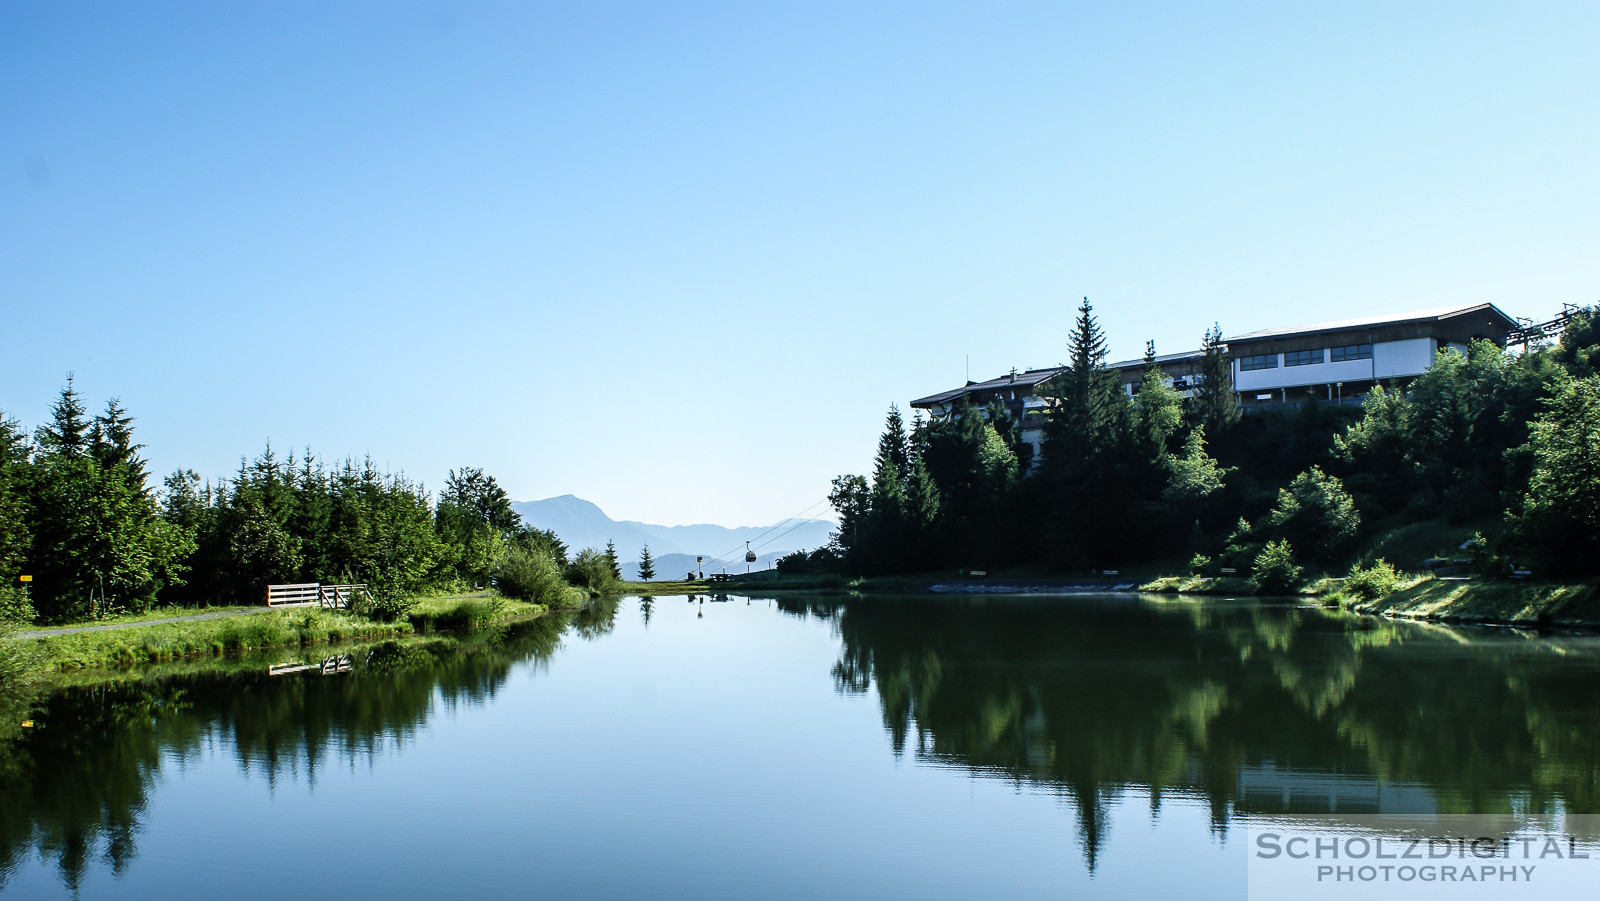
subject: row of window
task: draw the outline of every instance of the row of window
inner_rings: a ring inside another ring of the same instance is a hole
[[[1300,366],[1318,364],[1325,362],[1339,362],[1372,359],[1372,344],[1357,344],[1330,348],[1326,350],[1326,358],[1324,349],[1304,350],[1282,354],[1284,366]],[[1279,364],[1279,354],[1265,354],[1238,357],[1240,371],[1248,371],[1277,368]]]

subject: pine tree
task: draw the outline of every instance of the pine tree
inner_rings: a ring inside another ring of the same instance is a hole
[[[1054,534],[1048,541],[1057,565],[1102,565],[1117,547],[1115,537],[1124,524],[1119,517],[1130,516],[1127,500],[1137,490],[1138,468],[1128,464],[1138,454],[1134,453],[1132,408],[1119,376],[1105,366],[1106,340],[1085,297],[1069,340],[1072,361],[1066,371],[1051,380],[1052,405],[1046,426],[1040,475],[1050,496],[1044,507],[1046,531]]]
[[[1231,358],[1223,341],[1220,326],[1215,324],[1204,336],[1201,382],[1192,402],[1191,414],[1194,422],[1213,436],[1219,435],[1238,421],[1241,414],[1238,396],[1233,385]]]
[[[1144,446],[1145,456],[1152,462],[1159,463],[1170,450],[1169,445],[1183,423],[1182,396],[1167,384],[1165,375],[1156,361],[1154,341],[1147,343],[1144,372],[1135,397],[1135,409],[1138,438]]]
[[[620,581],[622,577],[614,541],[608,540],[604,556],[609,567],[614,580]]]
[[[58,400],[52,406],[50,423],[41,427],[36,435],[36,441],[46,452],[67,457],[83,455],[89,448],[88,438],[90,426],[85,418],[86,408],[75,388],[73,376],[69,373],[66,386],[61,390]]]
[[[642,548],[638,567],[638,571],[640,579],[647,582],[653,579],[656,573],[654,567],[653,559],[647,543]]]
[[[13,583],[25,556],[29,542],[26,502],[26,470],[30,461],[26,441],[17,421],[0,413],[0,586]]]
[[[132,419],[116,397],[107,402],[105,413],[95,418],[92,425],[90,449],[102,470],[120,472],[135,490],[144,491],[148,477],[145,461],[137,455],[144,445],[134,443],[132,435]]]

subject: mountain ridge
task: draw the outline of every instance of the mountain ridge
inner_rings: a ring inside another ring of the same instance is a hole
[[[608,541],[613,541],[625,576],[635,576],[638,557],[643,546],[649,544],[654,558],[672,557],[674,567],[683,567],[683,557],[705,556],[703,571],[743,571],[746,541],[759,556],[751,568],[767,568],[775,558],[796,550],[810,550],[827,543],[835,525],[826,519],[786,520],[773,525],[729,527],[706,523],[668,526],[632,521],[612,520],[596,503],[568,494],[541,500],[513,502],[512,507],[529,527],[552,530],[574,552],[591,547],[603,549]],[[658,578],[676,578],[679,572],[667,570],[662,562],[656,565]]]

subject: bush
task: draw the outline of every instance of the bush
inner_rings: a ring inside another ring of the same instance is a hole
[[[1257,592],[1263,594],[1290,594],[1297,590],[1301,582],[1302,568],[1294,562],[1292,547],[1287,540],[1268,542],[1263,550],[1255,559],[1252,570],[1252,581]]]
[[[1342,593],[1353,600],[1371,601],[1380,599],[1396,591],[1400,586],[1400,578],[1392,565],[1380,558],[1369,568],[1363,569],[1358,565],[1353,565],[1342,586]]]
[[[1210,557],[1197,553],[1190,559],[1189,568],[1191,574],[1197,576],[1204,575],[1209,569],[1212,562]]]
[[[391,590],[379,589],[359,596],[351,601],[350,612],[377,622],[394,622],[408,617],[414,610],[417,604],[415,600]]]
[[[567,566],[564,574],[567,582],[587,590],[594,594],[605,594],[616,590],[619,582],[612,568],[611,558],[604,552],[592,548],[583,550]]]
[[[515,599],[552,606],[559,606],[569,589],[552,557],[540,549],[515,546],[508,551],[495,574],[495,583],[501,594]]]
[[[1313,466],[1295,477],[1287,488],[1281,489],[1274,508],[1250,530],[1258,539],[1276,539],[1293,543],[1302,549],[1310,559],[1317,561],[1335,561],[1352,547],[1360,525],[1360,516],[1351,497],[1338,478],[1326,475],[1319,467]]]
[[[32,611],[23,592],[8,586],[0,586],[0,696],[19,689],[32,680],[33,671],[37,668],[36,653],[32,642],[16,641],[10,637],[18,626],[32,621]]]

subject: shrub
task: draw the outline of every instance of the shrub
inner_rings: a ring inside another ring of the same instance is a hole
[[[395,591],[379,589],[351,600],[350,611],[355,614],[379,622],[394,622],[405,618],[414,611],[417,603],[414,599],[402,595]]]
[[[541,549],[516,546],[508,550],[495,575],[495,583],[500,592],[508,597],[549,606],[556,606],[569,589],[554,559]]]
[[[1294,477],[1289,487],[1280,490],[1275,507],[1250,530],[1256,537],[1291,542],[1302,549],[1310,559],[1320,561],[1335,560],[1348,551],[1355,540],[1360,522],[1360,516],[1351,497],[1337,477],[1328,476],[1316,465]]]
[[[1204,575],[1209,569],[1212,562],[1210,557],[1197,553],[1190,559],[1189,568],[1191,574],[1197,576]]]
[[[1301,582],[1302,568],[1294,562],[1292,547],[1287,540],[1269,542],[1255,560],[1252,569],[1252,581],[1257,592],[1263,594],[1289,594],[1297,590]]]
[[[1396,591],[1400,586],[1400,578],[1392,565],[1380,558],[1369,568],[1363,569],[1358,565],[1353,565],[1342,586],[1342,593],[1353,600],[1358,599],[1368,601],[1378,600]]]
[[[586,589],[595,594],[603,594],[615,590],[619,584],[612,567],[611,559],[605,552],[590,548],[583,550],[567,566],[564,574],[567,581],[576,586]]]

